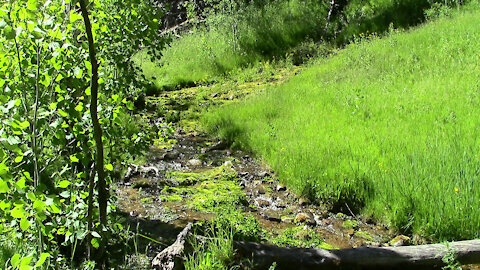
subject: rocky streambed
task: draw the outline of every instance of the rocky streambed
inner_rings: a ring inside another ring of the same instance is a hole
[[[173,145],[165,147],[153,147],[147,163],[141,166],[132,165],[124,182],[119,184],[116,189],[119,209],[124,212],[132,228],[136,228],[141,234],[155,241],[144,247],[150,257],[172,242],[177,233],[189,222],[199,222],[212,219],[223,209],[235,209],[247,218],[231,222],[251,223],[253,219],[259,223],[252,228],[261,232],[260,241],[282,246],[290,246],[331,248],[343,248],[363,246],[383,246],[408,244],[408,237],[395,237],[384,227],[368,223],[349,212],[330,212],[327,206],[310,202],[307,198],[299,197],[276,179],[274,172],[245,153],[238,151],[233,152],[221,145],[221,142],[213,141],[201,136],[176,135]]]
[[[153,111],[148,116],[152,123],[165,126],[174,123],[171,129],[176,128],[173,136],[152,146],[143,163],[130,166],[124,180],[116,185],[117,208],[126,216],[124,223],[135,235],[135,248],[146,254],[143,259],[133,256],[137,269],[148,269],[150,260],[161,250],[172,243],[180,230],[190,222],[200,223],[222,216],[238,233],[235,237],[249,241],[258,241],[275,245],[330,249],[366,246],[406,245],[409,241],[408,237],[394,235],[383,226],[372,224],[351,212],[348,206],[333,209],[327,205],[312,202],[307,198],[299,196],[282,184],[271,169],[266,165],[244,152],[231,150],[222,142],[212,139],[197,128],[200,111],[206,108],[232,102],[249,94],[264,91],[267,85],[282,83],[286,79],[294,75],[299,70],[284,70],[268,80],[251,82],[231,87],[197,87],[167,92],[158,97],[147,99],[146,107]]]

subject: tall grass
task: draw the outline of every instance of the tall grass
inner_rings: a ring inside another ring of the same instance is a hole
[[[148,79],[153,79],[157,89],[167,89],[204,82],[217,81],[232,72],[265,61],[279,60],[292,56],[301,60],[307,58],[303,55],[321,54],[325,51],[324,47],[343,46],[362,33],[383,33],[392,26],[405,28],[424,21],[424,10],[428,8],[435,2],[446,2],[442,0],[381,0],[377,1],[357,0],[348,1],[333,13],[328,24],[327,19],[330,7],[329,1],[287,0],[264,0],[240,1],[224,0],[224,8],[208,16],[205,23],[175,39],[161,52],[162,57],[160,61],[153,63],[143,50],[135,58]],[[324,41],[323,45],[313,50],[304,51],[306,40]],[[457,0],[448,0],[448,4],[454,5]],[[300,62],[293,59],[295,65]]]
[[[155,85],[160,88],[168,88],[197,82],[210,81],[223,76],[233,70],[244,67],[262,60],[270,60],[276,56],[284,57],[287,49],[301,43],[308,35],[316,35],[324,21],[327,10],[326,5],[322,1],[284,0],[280,1],[263,1],[268,3],[260,5],[254,3],[230,12],[212,15],[207,18],[207,23],[174,40],[162,52],[162,58],[158,63],[152,64],[141,52],[136,58],[148,78],[155,77]]]
[[[319,199],[346,202],[368,215],[384,221],[406,233],[416,233],[438,241],[480,237],[480,85],[477,80],[480,76],[480,14],[478,2],[474,2],[451,18],[442,18],[412,31],[391,34],[385,38],[373,38],[352,44],[334,56],[319,61],[289,82],[243,102],[222,108],[208,115],[205,122],[209,128],[239,146],[253,150],[274,167],[281,180],[297,191]]]

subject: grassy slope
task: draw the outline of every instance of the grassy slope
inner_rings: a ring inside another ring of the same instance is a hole
[[[455,15],[453,19],[443,18],[412,31],[392,34],[386,38],[372,40],[350,45],[335,56],[317,63],[289,82],[239,104],[225,107],[209,115],[207,121],[210,128],[221,135],[255,151],[274,167],[281,179],[299,192],[308,193],[319,199],[345,200],[352,205],[363,206],[363,213],[385,221],[405,232],[413,232],[439,240],[465,239],[480,236],[480,178],[480,86],[477,81],[480,76],[480,13],[476,7]]]

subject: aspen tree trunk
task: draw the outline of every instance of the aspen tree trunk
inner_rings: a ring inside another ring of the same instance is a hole
[[[93,134],[96,146],[95,168],[98,178],[97,187],[100,222],[102,226],[107,226],[107,213],[108,194],[106,184],[104,166],[104,154],[102,138],[102,129],[99,123],[97,110],[98,96],[98,63],[97,61],[91,23],[88,14],[87,6],[85,0],[79,0],[80,7],[86,30],[88,42],[90,63],[92,67],[92,75],[90,85],[91,93],[90,106],[90,110],[93,126]],[[106,241],[104,235],[102,238],[99,249],[98,256],[99,267],[103,269],[105,260],[104,259],[105,245]],[[89,184],[92,185],[92,180]],[[91,187],[90,190],[94,190]]]

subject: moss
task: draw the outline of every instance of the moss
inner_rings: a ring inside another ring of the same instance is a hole
[[[175,171],[166,173],[166,177],[171,179],[181,184],[189,184],[189,185],[201,182],[208,180],[215,180],[232,181],[236,182],[237,173],[233,169],[228,166],[220,166],[215,168],[201,172],[183,172]]]
[[[358,224],[359,225],[357,221],[353,220],[347,220],[343,222],[342,227],[346,229],[354,229],[358,228]]]
[[[198,211],[215,212],[216,208],[228,205],[238,205],[246,203],[245,195],[243,191],[237,184],[238,179],[237,174],[231,167],[222,165],[218,167],[198,173],[190,172],[180,172],[176,171],[167,173],[167,176],[179,184],[175,187],[167,186],[162,189],[162,200],[173,201],[185,200],[187,206]]]
[[[153,202],[153,198],[151,197],[144,197],[146,198],[142,198],[141,201],[143,204],[152,204]]]
[[[363,231],[356,231],[354,235],[355,236],[359,238],[363,239],[367,241],[373,242],[374,241],[373,237],[370,233]]]
[[[310,228],[304,228],[302,225],[297,227],[289,228],[285,229],[282,234],[272,237],[269,241],[274,244],[279,246],[288,247],[316,248],[331,249],[335,249],[332,245],[325,243],[320,235]]]
[[[186,203],[190,206],[195,210],[208,211],[215,211],[215,208],[219,207],[223,205],[238,205],[242,204],[246,201],[245,196],[242,189],[235,182],[222,180],[216,180],[206,181],[199,184],[193,187],[196,190]]]
[[[176,194],[171,194],[173,195],[160,195],[160,197],[162,201],[175,202],[182,201],[183,199],[180,195]]]
[[[160,138],[155,140],[154,143],[154,147],[156,147],[158,149],[168,149],[172,147],[174,145],[178,143],[178,141],[174,139],[165,139],[161,137]]]

